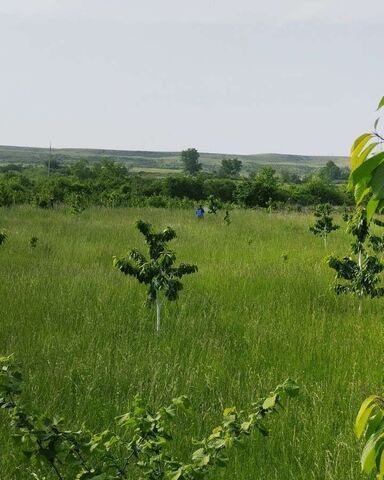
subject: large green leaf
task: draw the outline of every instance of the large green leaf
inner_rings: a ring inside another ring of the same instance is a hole
[[[360,182],[355,186],[354,193],[355,199],[357,204],[361,203],[364,198],[369,194],[371,190],[370,187],[367,187],[367,181],[365,180]],[[367,177],[368,182],[370,179],[370,177]]]
[[[359,157],[365,146],[374,136],[372,133],[364,133],[356,139],[351,149],[351,169],[353,170],[357,168],[360,164],[361,162]]]
[[[368,474],[372,472],[376,465],[376,459],[377,455],[381,453],[384,443],[384,433],[381,429],[378,432],[370,437],[363,450],[361,457],[361,465],[364,472]]]
[[[376,401],[380,398],[376,395],[371,395],[363,401],[356,418],[355,425],[355,433],[358,439],[360,438],[365,429],[368,420],[373,409],[376,404]]]
[[[361,166],[366,160],[371,152],[374,150],[377,145],[379,145],[379,142],[375,142],[369,145],[363,150],[361,152],[356,158],[356,165],[357,165]]]
[[[384,152],[372,156],[370,159],[364,161],[361,165],[351,172],[351,176],[350,177],[353,184],[355,185],[363,180],[365,177],[370,175],[384,160]],[[373,148],[370,147],[374,147],[378,144],[376,143],[368,146],[364,151],[365,153],[368,149],[367,156]]]
[[[273,408],[276,406],[277,396],[277,394],[274,395],[265,399],[262,406],[265,410]]]
[[[370,182],[370,186],[372,190],[373,198],[378,199],[384,198],[384,165],[382,162],[374,171],[372,174],[372,178]]]
[[[367,217],[367,221],[370,222],[377,209],[380,202],[380,200],[379,199],[371,198],[367,204],[366,209]]]

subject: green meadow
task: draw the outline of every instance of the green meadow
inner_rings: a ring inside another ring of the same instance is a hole
[[[371,393],[381,393],[383,384],[383,300],[364,300],[362,315],[358,314],[357,301],[350,297],[337,297],[331,289],[334,273],[325,263],[326,256],[332,253],[343,255],[349,251],[349,241],[344,227],[330,235],[327,248],[307,230],[314,218],[309,214],[233,210],[231,226],[224,225],[222,213],[197,222],[193,211],[157,209],[89,209],[77,217],[62,209],[47,211],[26,207],[0,210],[0,226],[7,231],[9,238],[0,248],[0,354],[13,354],[22,364],[25,377],[23,401],[38,411],[65,418],[72,430],[84,422],[89,428],[101,431],[112,425],[115,417],[127,410],[134,395],[139,392],[149,405],[157,407],[184,393],[192,399],[193,416],[179,416],[175,430],[174,453],[184,460],[196,448],[190,441],[209,432],[219,421],[223,408],[235,405],[243,409],[290,376],[301,385],[300,397],[290,401],[286,409],[267,423],[271,434],[266,439],[255,433],[241,448],[232,450],[229,467],[216,472],[211,478],[245,480],[348,480],[361,478],[359,459],[361,447],[354,438],[353,422],[362,400]],[[155,334],[155,310],[144,307],[146,288],[112,267],[112,255],[125,255],[132,248],[145,249],[142,237],[133,226],[138,218],[151,222],[156,229],[171,225],[179,236],[171,243],[179,262],[197,263],[200,272],[183,278],[184,288],[178,301],[165,304],[160,336]],[[0,414],[0,480],[15,480],[31,478],[11,438],[6,414]],[[39,237],[36,248],[30,248],[31,236]]]

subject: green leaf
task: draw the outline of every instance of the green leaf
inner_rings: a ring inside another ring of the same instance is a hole
[[[285,380],[283,384],[282,384],[277,387],[277,391],[282,390],[289,396],[291,397],[295,397],[299,394],[300,388],[298,384],[293,380],[289,378]]]
[[[179,468],[177,471],[171,472],[167,475],[168,480],[177,480],[181,477],[182,473],[182,468]]]
[[[200,448],[193,453],[192,458],[193,462],[198,466],[204,466],[208,464],[210,460],[210,455],[204,452],[206,451],[202,448]]]
[[[265,399],[262,406],[264,410],[266,410],[274,408],[276,406],[277,394],[274,395]]]
[[[380,202],[380,200],[379,199],[371,198],[367,204],[366,208],[367,216],[367,221],[370,222],[377,209]]]
[[[376,132],[378,124],[380,119],[380,117],[376,119],[374,123],[374,129]]]
[[[372,410],[375,407],[376,401],[380,398],[376,395],[371,395],[363,401],[355,421],[355,433],[358,439],[360,438],[365,429],[368,420],[371,414]]]
[[[380,110],[384,105],[384,96],[383,96],[380,101],[378,105],[377,110]]]
[[[369,159],[365,160],[370,152],[378,143],[375,143],[370,145],[366,148],[362,154],[364,157],[363,163],[351,172],[350,178],[353,184],[355,185],[363,180],[373,172],[384,160],[384,152],[377,154]]]
[[[372,133],[364,133],[357,138],[353,144],[352,148],[351,149],[351,167],[353,171],[356,168],[360,165],[359,160],[359,156],[365,146],[374,136]]]
[[[361,462],[362,470],[367,474],[371,473],[374,468],[376,464],[376,457],[378,453],[381,449],[383,445],[384,441],[384,432],[380,431],[379,432],[371,436],[365,446],[362,453],[361,458]]]
[[[380,199],[383,198],[384,192],[384,165],[382,162],[374,171],[372,174],[372,178],[370,182],[370,186],[372,190],[373,197],[376,199]]]
[[[361,458],[361,463],[362,471],[368,474],[372,472],[372,471],[375,466],[376,450],[375,446],[376,446],[375,442],[372,436],[365,446],[362,453]]]
[[[361,202],[371,190],[369,186],[368,188],[366,182],[359,182],[355,187],[354,192],[354,196],[357,204],[361,203]]]
[[[356,146],[351,153],[351,167],[352,171],[362,164],[374,147],[368,145],[368,147],[364,148],[374,136],[371,132],[368,134],[364,134],[359,142]]]

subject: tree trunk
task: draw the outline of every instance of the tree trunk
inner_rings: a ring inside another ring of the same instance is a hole
[[[359,305],[358,312],[360,316],[362,312],[362,307],[363,289],[360,293],[359,298]],[[360,271],[362,268],[362,255],[361,251],[359,251],[358,256],[358,264]]]
[[[159,333],[160,329],[161,311],[161,303],[160,301],[159,296],[157,293],[156,300],[156,312],[157,316],[156,325],[156,332]]]

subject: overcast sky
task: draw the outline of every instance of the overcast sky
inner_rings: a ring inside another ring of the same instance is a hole
[[[0,0],[0,145],[47,146],[51,139],[54,147],[79,147],[151,150],[179,150],[193,146],[201,151],[225,153],[263,153],[270,152],[324,155],[347,155],[352,139],[372,125],[378,100],[384,95],[384,0],[178,0]]]

